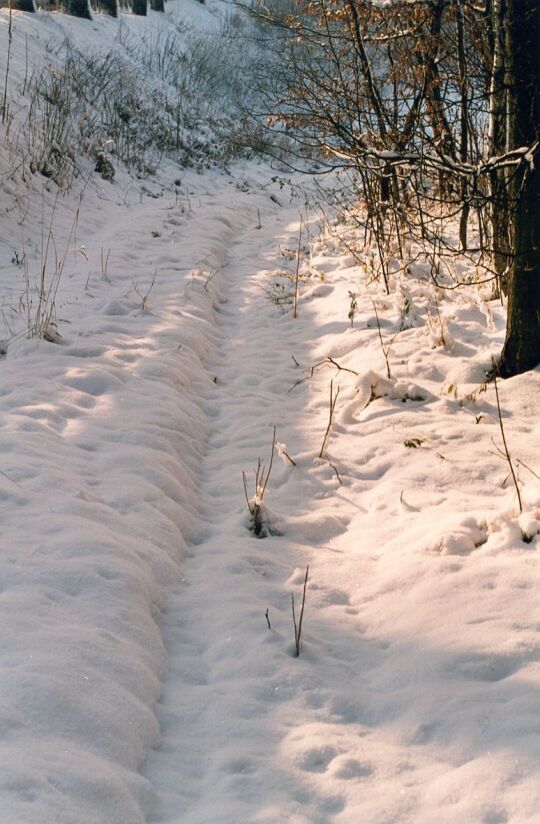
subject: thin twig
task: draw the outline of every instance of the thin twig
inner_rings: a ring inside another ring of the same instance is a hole
[[[343,485],[343,482],[336,466],[329,460],[329,464],[330,466],[334,471],[337,479],[340,485]]]
[[[301,217],[299,232],[297,252],[296,258],[295,285],[294,302],[294,306],[293,317],[296,318],[297,316],[298,296],[299,282],[300,254],[301,256],[301,244],[303,221]]]
[[[205,282],[204,288],[206,292],[209,284],[217,274],[223,270],[229,264],[230,260],[227,258],[225,262],[210,273]]]
[[[330,384],[329,418],[328,425],[324,437],[320,452],[318,457],[322,459],[324,452],[330,432],[332,424],[335,407],[340,390],[339,385],[334,397],[333,390],[333,379]]]
[[[344,371],[348,372],[357,376],[359,375],[359,373],[349,368],[343,367],[336,362],[333,358],[329,356],[327,359],[329,363],[330,363],[335,366],[338,370],[339,371]]]
[[[377,309],[374,301],[371,297],[370,299],[372,303],[375,314],[380,344],[383,355],[385,362],[386,367],[387,377],[390,381],[392,379],[388,356],[392,345],[394,340],[396,336],[393,337],[388,347],[385,348],[381,330],[380,321]]]
[[[249,499],[247,487],[247,480],[246,475],[244,471],[242,471],[243,483],[246,501],[250,514],[253,514],[251,505]]]
[[[133,280],[132,283],[135,291],[141,300],[141,312],[146,312],[147,306],[147,302],[151,292],[155,284],[157,275],[157,268],[156,268],[153,275],[151,282],[145,294],[141,294],[135,282]]]
[[[522,500],[518,483],[509,451],[505,435],[500,404],[497,380],[496,374],[494,370],[493,376],[499,424],[506,458],[508,463],[513,480],[518,500],[520,513],[523,513],[523,507]]]
[[[296,467],[297,465],[294,459],[289,455],[285,449],[281,449],[282,453],[286,459],[290,462],[292,466]]]
[[[104,255],[104,250],[101,246],[101,267],[102,279],[106,281],[109,279],[107,275],[109,258],[111,253],[111,249],[109,248],[106,255]]]
[[[302,627],[306,597],[306,593],[309,571],[309,564],[306,568],[306,570],[303,588],[303,595],[299,620],[297,626],[294,599],[294,594],[291,592],[291,602],[294,630],[295,642],[295,651],[296,657],[299,657],[302,631]]]
[[[288,391],[291,392],[298,386],[312,378],[316,371],[323,366],[327,366],[330,365],[335,367],[338,371],[343,371],[348,372],[357,376],[360,374],[356,371],[342,366],[331,357],[327,357],[311,366],[309,374],[296,381]]]
[[[12,483],[19,487],[20,489],[21,485],[21,484],[6,473],[0,470],[0,474]]]
[[[516,459],[516,463],[522,466],[532,474],[536,479],[540,480],[540,476],[526,464],[520,459]]]
[[[273,436],[271,450],[271,456],[268,471],[266,474],[262,488],[260,497],[263,498],[266,490],[267,485],[271,472],[273,464],[274,455],[276,439],[276,425],[273,428]]]

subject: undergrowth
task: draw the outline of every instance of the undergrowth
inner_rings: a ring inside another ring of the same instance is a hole
[[[250,61],[258,59],[244,39],[227,34],[205,37],[171,28],[136,37],[120,24],[116,45],[106,52],[96,54],[83,51],[68,41],[49,49],[50,61],[29,75],[11,108],[13,115],[6,131],[5,144],[15,165],[23,158],[24,170],[44,175],[65,188],[81,173],[85,156],[93,161],[95,170],[110,181],[114,176],[114,168],[119,162],[139,176],[154,175],[163,156],[171,157],[180,165],[203,169],[213,165],[225,165],[236,158],[262,150],[263,128],[246,116],[239,102],[246,94],[244,78],[248,76]]]

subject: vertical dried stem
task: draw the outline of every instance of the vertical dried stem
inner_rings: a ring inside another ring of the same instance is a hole
[[[523,513],[523,506],[519,486],[511,458],[505,435],[500,404],[497,380],[495,373],[493,375],[499,424],[505,454],[513,480],[518,500],[520,513]]]
[[[293,317],[297,318],[298,297],[299,285],[299,270],[300,266],[301,244],[303,223],[303,219],[301,217],[300,224],[296,260],[295,285],[294,302],[294,306]]]
[[[324,452],[330,432],[332,426],[335,407],[340,390],[339,385],[336,392],[334,396],[333,389],[333,379],[330,384],[329,414],[329,419],[328,424],[323,441],[320,452],[318,457],[322,459]]]
[[[12,13],[12,5],[11,0],[9,0],[9,12],[8,35],[8,43],[6,68],[3,99],[2,108],[2,125],[5,124],[7,116],[7,95],[11,52],[13,36]]]
[[[296,657],[299,657],[302,631],[302,627],[306,597],[306,593],[309,571],[309,565],[307,565],[306,570],[303,588],[303,595],[299,620],[297,625],[296,619],[294,599],[294,594],[291,592],[291,602],[294,630],[295,642],[295,653]]]
[[[253,499],[249,499],[247,480],[245,472],[242,472],[243,485],[245,497],[252,523],[251,528],[254,533],[257,537],[265,537],[265,532],[263,531],[262,512],[262,506],[264,497],[273,466],[274,455],[276,440],[276,428],[274,425],[270,459],[267,471],[260,458],[258,458],[255,476],[255,483]]]
[[[276,439],[276,425],[273,428],[273,437],[271,449],[271,455],[268,470],[264,479],[261,491],[261,499],[263,498],[266,490],[267,485],[271,472],[273,463],[275,447]]]

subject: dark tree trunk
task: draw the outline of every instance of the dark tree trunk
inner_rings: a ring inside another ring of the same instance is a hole
[[[427,58],[421,57],[420,62],[425,61],[425,84],[427,92],[426,107],[435,138],[444,153],[453,159],[456,159],[456,149],[454,137],[447,116],[442,81],[440,76],[438,56],[445,6],[444,0],[437,0],[427,5],[432,16],[428,38],[432,45]]]
[[[490,176],[491,218],[493,261],[493,267],[498,276],[500,288],[504,294],[508,294],[508,269],[512,257],[510,236],[511,232],[510,207],[508,197],[507,185],[505,181],[503,172],[493,171]],[[503,154],[504,150],[490,153],[494,156]]]
[[[489,42],[492,52],[490,95],[489,155],[495,157],[504,154],[508,148],[507,87],[507,77],[506,0],[492,0],[490,9]],[[507,272],[511,259],[511,221],[505,172],[494,170],[490,176],[491,216],[492,232],[493,266],[499,277],[499,285],[505,295],[508,291],[508,281]]]
[[[164,0],[150,0],[151,8],[153,10],[159,12],[164,12],[165,10]]]
[[[534,162],[523,164],[513,175],[510,188],[510,201],[513,208],[513,254],[508,287],[508,316],[506,337],[499,370],[503,376],[512,376],[529,370],[540,364],[540,153],[537,148]],[[537,0],[508,0],[508,24],[510,92],[510,129],[511,149],[533,144],[540,134],[540,7]]]
[[[113,17],[117,19],[119,12],[118,0],[101,0],[101,5],[104,12]]]
[[[147,16],[147,0],[132,0],[132,10],[133,14],[141,16]]]
[[[462,163],[467,163],[468,159],[469,127],[468,75],[467,69],[465,35],[465,20],[461,0],[458,0],[456,11],[457,17],[457,35],[459,76],[461,105],[460,118],[460,159]],[[464,177],[461,182],[461,194],[462,206],[460,218],[459,233],[460,243],[462,251],[467,251],[468,245],[468,221],[470,212],[469,183]]]
[[[34,0],[12,0],[11,4],[11,8],[14,10],[33,13],[36,12],[36,8]]]
[[[92,18],[89,0],[65,0],[65,4],[64,7],[67,14],[81,18],[91,20]]]

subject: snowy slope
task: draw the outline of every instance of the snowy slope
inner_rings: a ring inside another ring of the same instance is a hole
[[[86,246],[89,262],[69,260],[59,310],[60,344],[21,338],[11,343],[2,365],[2,511],[4,555],[1,604],[4,617],[2,714],[5,726],[2,748],[5,821],[143,821],[149,789],[136,774],[148,746],[158,739],[158,727],[151,709],[159,694],[165,654],[156,621],[166,585],[179,578],[177,562],[185,547],[197,507],[197,476],[208,425],[199,404],[200,384],[212,383],[206,367],[215,344],[211,291],[204,290],[204,277],[190,275],[190,266],[221,255],[224,238],[232,233],[222,222],[222,208],[204,188],[200,190],[201,205],[192,209],[165,199],[118,209],[111,202],[100,216],[103,201],[85,200],[90,226],[79,225],[79,240]],[[111,251],[106,279],[100,274],[100,247]],[[157,269],[157,277],[145,311],[135,288],[144,295]],[[204,213],[203,225],[191,230],[196,214]],[[187,250],[182,237],[189,232],[191,239]]]
[[[538,543],[540,524],[539,370],[499,384],[503,420],[524,504],[521,517],[502,447],[494,387],[481,384],[503,337],[504,309],[474,288],[437,294],[420,270],[397,277],[390,297],[370,278],[368,250],[355,260],[347,250],[363,246],[356,228],[338,221],[323,230],[299,193],[262,164],[248,163],[200,176],[165,163],[154,180],[138,180],[119,168],[114,185],[95,178],[60,197],[46,178],[1,178],[0,272],[5,322],[0,397],[0,508],[3,530],[0,576],[2,643],[0,658],[0,821],[4,824],[268,824],[521,823],[538,821],[540,802]],[[49,226],[61,258],[67,252],[56,300],[56,342],[25,337],[25,252],[32,283],[38,275]],[[102,45],[115,23],[99,16],[91,26],[56,15],[16,16],[19,35],[28,34],[35,60],[44,59],[45,43],[65,33]],[[262,539],[251,533],[241,474],[251,490],[258,457],[268,466],[274,426],[278,443],[264,501],[270,535]],[[307,565],[309,570],[300,658],[294,656],[291,592],[299,609]],[[290,302],[301,212],[304,216],[300,295],[297,319]],[[187,8],[210,24],[207,10],[191,0],[168,9],[173,16]],[[323,450],[331,383],[337,397],[333,424]],[[11,71],[22,80],[25,63],[18,49]],[[351,329],[350,292],[358,296]],[[123,25],[143,25],[125,15]]]

